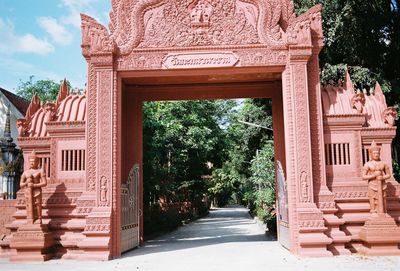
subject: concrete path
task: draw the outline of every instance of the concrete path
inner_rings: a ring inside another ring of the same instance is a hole
[[[0,260],[0,270],[47,271],[70,271],[89,270],[98,271],[107,270],[180,271],[190,271],[235,270],[246,271],[269,270],[291,270],[295,271],[304,270],[349,270],[353,271],[360,270],[364,271],[373,270],[400,270],[400,257],[381,257],[367,258],[358,256],[322,258],[300,258],[292,255],[264,232],[250,217],[246,208],[234,207],[224,208],[211,211],[209,216],[182,227],[175,231],[145,243],[143,247],[124,254],[121,259],[107,262],[83,262],[55,260],[44,263],[38,263],[14,264],[4,260]]]

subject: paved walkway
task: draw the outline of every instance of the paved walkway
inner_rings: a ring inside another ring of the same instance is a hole
[[[299,258],[292,255],[286,250],[280,246],[278,242],[267,236],[264,232],[249,216],[245,208],[235,207],[212,210],[209,216],[182,227],[175,231],[153,240],[146,242],[143,247],[124,254],[121,259],[107,262],[83,262],[55,260],[44,263],[14,264],[4,260],[0,260],[0,270],[46,271],[44,270],[67,271],[91,270],[96,271],[108,270],[179,271],[209,271],[216,270],[220,271],[229,270],[251,271],[266,270],[291,270],[295,271],[304,270],[349,270],[353,271],[360,270],[364,271],[373,270],[400,270],[400,257],[383,257],[367,258],[358,256],[322,258]]]

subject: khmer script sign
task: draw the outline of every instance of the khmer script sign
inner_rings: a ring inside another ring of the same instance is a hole
[[[166,55],[163,59],[162,64],[163,69],[180,69],[203,68],[231,67],[238,65],[239,59],[233,52],[209,53],[203,53],[186,53],[170,54]]]

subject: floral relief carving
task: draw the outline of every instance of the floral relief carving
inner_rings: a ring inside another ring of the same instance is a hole
[[[286,65],[288,58],[288,54],[286,51],[278,50],[271,50],[264,48],[266,49],[257,49],[237,50],[233,53],[239,59],[234,66],[246,66],[279,65]],[[142,52],[144,53],[135,52],[128,56],[124,57],[119,57],[116,62],[118,70],[146,70],[163,69],[163,61],[167,55],[165,53],[155,52]],[[192,66],[201,68],[203,65],[196,65]],[[198,52],[192,56],[196,56],[202,52]]]
[[[161,69],[162,67],[162,61],[165,54],[161,53],[154,52],[152,53],[148,53],[134,54],[128,57],[121,58],[117,59],[117,68],[120,70],[140,70]]]
[[[86,57],[96,54],[107,53],[111,53],[115,52],[115,42],[111,39],[107,29],[93,18],[87,15],[81,14],[82,41],[82,45],[83,55]]]
[[[109,179],[109,175],[111,167],[110,164],[112,144],[110,140],[112,136],[112,117],[109,115],[112,110],[112,92],[113,72],[109,70],[98,72],[99,84],[98,89],[99,95],[99,106],[101,109],[98,114],[99,120],[98,129],[102,131],[100,135],[98,148],[100,156],[99,157],[99,167],[101,176],[100,181],[100,204],[103,206],[109,206],[109,200],[108,193],[110,184],[107,180]]]
[[[236,53],[239,57],[241,66],[252,66],[273,65],[286,65],[288,56],[286,52],[282,51],[262,50],[242,50],[244,51],[239,51]]]
[[[300,198],[302,202],[311,202],[311,184],[310,171],[309,156],[310,140],[309,125],[307,116],[309,115],[307,96],[306,82],[303,80],[306,70],[306,64],[296,64],[292,66],[294,82],[297,88],[294,94],[296,113],[294,117],[296,120],[296,129],[297,127],[296,136],[297,141],[296,144],[298,149],[297,152],[297,161],[298,167],[301,172],[299,186],[301,191]]]
[[[96,190],[96,137],[97,115],[97,90],[96,71],[92,67],[89,72],[89,77],[88,100],[88,111],[87,115],[88,119],[87,132],[87,154],[88,154],[86,158],[87,162],[87,170],[86,168],[87,176],[87,191],[92,192]]]
[[[286,43],[286,32],[295,17],[293,4],[291,0],[173,0],[142,0],[136,1],[126,0],[116,1],[112,1],[113,10],[110,14],[111,21],[109,25],[112,39],[116,42],[122,55],[128,55],[134,48],[203,46],[216,45],[259,44],[282,45]]]
[[[321,13],[322,8],[319,4],[309,10],[309,11],[303,14],[291,21],[291,23],[288,27],[287,33],[287,42],[290,44],[294,44],[306,46],[312,46],[312,35],[322,39],[323,35],[322,26],[322,18]],[[317,45],[322,46],[322,43]]]

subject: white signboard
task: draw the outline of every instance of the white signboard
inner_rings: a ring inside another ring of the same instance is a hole
[[[162,62],[163,69],[180,69],[203,68],[210,68],[227,67],[231,67],[236,66],[239,61],[238,57],[232,52],[210,53],[203,53],[185,53],[169,54],[165,56]]]

